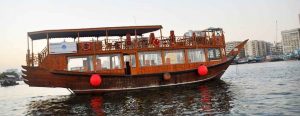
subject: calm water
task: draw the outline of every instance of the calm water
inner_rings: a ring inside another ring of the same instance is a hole
[[[203,115],[207,114],[232,115],[300,115],[300,61],[285,61],[283,62],[277,62],[250,64],[234,65],[230,66],[220,81],[197,85],[182,86],[159,89],[155,89],[144,91],[137,91],[117,93],[113,93],[102,95],[95,95],[75,96],[71,95],[67,90],[63,89],[33,88],[23,83],[13,87],[0,87],[0,116],[6,115],[10,116],[21,115],[89,115]]]

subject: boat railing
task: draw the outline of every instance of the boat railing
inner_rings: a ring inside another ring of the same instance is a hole
[[[45,59],[48,54],[48,48],[46,46],[38,55],[40,56],[38,57],[40,62],[41,62]]]
[[[39,54],[35,54],[31,53],[33,54],[26,54],[27,67],[28,66],[30,66],[34,67],[35,66],[39,66],[41,62],[40,57],[39,59]]]
[[[200,37],[202,36],[196,37],[181,36],[177,36],[173,38],[171,37],[158,37],[154,38],[157,40],[151,40],[147,37],[140,37],[131,41],[127,41],[124,39],[111,39],[99,41],[96,42],[95,50],[107,51],[108,50],[119,50],[134,49],[151,48],[155,48],[159,47],[163,48],[168,47],[178,47],[197,46],[205,45],[208,46],[225,46],[223,40],[225,40],[221,37],[222,36],[213,38],[205,37]],[[79,48],[81,48],[80,45]]]
[[[46,46],[40,53],[36,54],[32,53],[30,54],[26,54],[26,58],[27,66],[39,66],[44,60],[47,56],[48,54],[48,49]]]

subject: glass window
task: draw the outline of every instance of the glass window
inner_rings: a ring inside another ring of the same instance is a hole
[[[204,49],[189,49],[188,52],[188,61],[189,63],[198,62],[205,62],[205,54]]]
[[[148,66],[161,65],[162,63],[161,52],[157,51],[152,51],[154,52],[140,52],[139,55],[140,66]]]
[[[127,63],[125,62],[130,62],[131,66],[132,67],[136,67],[136,64],[135,55],[124,55],[124,64],[125,64]],[[123,66],[126,67],[125,65]]]
[[[208,58],[211,60],[215,60],[220,58],[220,50],[217,48],[209,48],[208,51]]]
[[[165,51],[164,57],[165,55],[165,64],[179,64],[184,63],[184,51],[182,50],[172,50],[168,51]]]
[[[113,54],[111,55],[97,55],[97,59],[96,63],[97,63],[96,69],[98,70],[113,69],[119,69],[121,68],[120,59],[120,55],[118,54]]]
[[[82,57],[68,57],[68,71],[78,71],[82,72],[91,71],[95,70],[93,68],[93,60],[92,58],[94,57],[90,56],[86,56]]]

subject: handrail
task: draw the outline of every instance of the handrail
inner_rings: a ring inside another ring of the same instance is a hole
[[[45,47],[38,55],[38,60],[39,64],[43,62],[43,60],[47,57],[48,53],[48,47]]]
[[[188,46],[193,46],[206,45],[219,46],[224,47],[225,45],[224,41],[224,37],[220,36],[215,36],[211,37],[207,36],[198,36],[194,37],[186,36],[176,36],[174,37],[175,41],[173,39],[172,41],[170,37],[156,37],[155,40],[156,38],[159,42],[159,45],[154,45],[149,38],[150,37],[140,37],[136,39],[134,38],[132,38],[131,42],[128,43],[125,38],[121,39],[111,39],[99,41],[97,41],[101,44],[98,44],[102,47],[96,47],[98,51],[99,50],[104,51],[115,50],[134,49],[144,48],[148,48],[161,47],[161,48],[179,46],[185,47]],[[45,49],[42,53],[46,52]],[[44,54],[43,59],[45,56]]]

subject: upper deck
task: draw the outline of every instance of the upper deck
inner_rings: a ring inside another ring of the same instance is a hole
[[[225,43],[223,32],[221,28],[210,28],[203,30],[199,33],[194,33],[190,35],[179,36],[175,36],[175,32],[170,30],[170,35],[167,37],[163,37],[161,32],[162,26],[160,25],[149,25],[147,26],[133,26],[111,27],[90,28],[68,29],[47,30],[28,32],[28,36],[32,41],[36,40],[47,39],[47,45],[46,50],[47,48],[49,53],[49,40],[56,38],[72,38],[77,41],[78,46],[80,48],[87,43],[93,43],[92,46],[96,46],[91,49],[103,51],[118,50],[140,49],[159,48],[193,47],[197,46],[198,47],[224,47],[224,41]],[[91,41],[87,42],[82,42],[79,40],[83,37],[90,37],[95,38]],[[160,30],[160,36],[155,36],[153,32],[159,30]],[[149,37],[144,37],[143,34],[145,34],[150,32]],[[100,40],[99,37],[105,37],[105,39]],[[109,37],[116,37],[120,37],[112,39]],[[87,49],[86,52],[90,52]]]
[[[140,35],[151,32],[156,31],[163,28],[162,27],[161,25],[148,25],[146,26],[130,26],[110,27],[104,27],[92,28],[88,28],[68,29],[64,29],[48,30],[36,31],[32,32],[28,32],[28,36],[33,40],[45,39],[52,38],[70,38],[89,37],[94,37],[113,36],[126,36],[126,34],[135,35]]]

